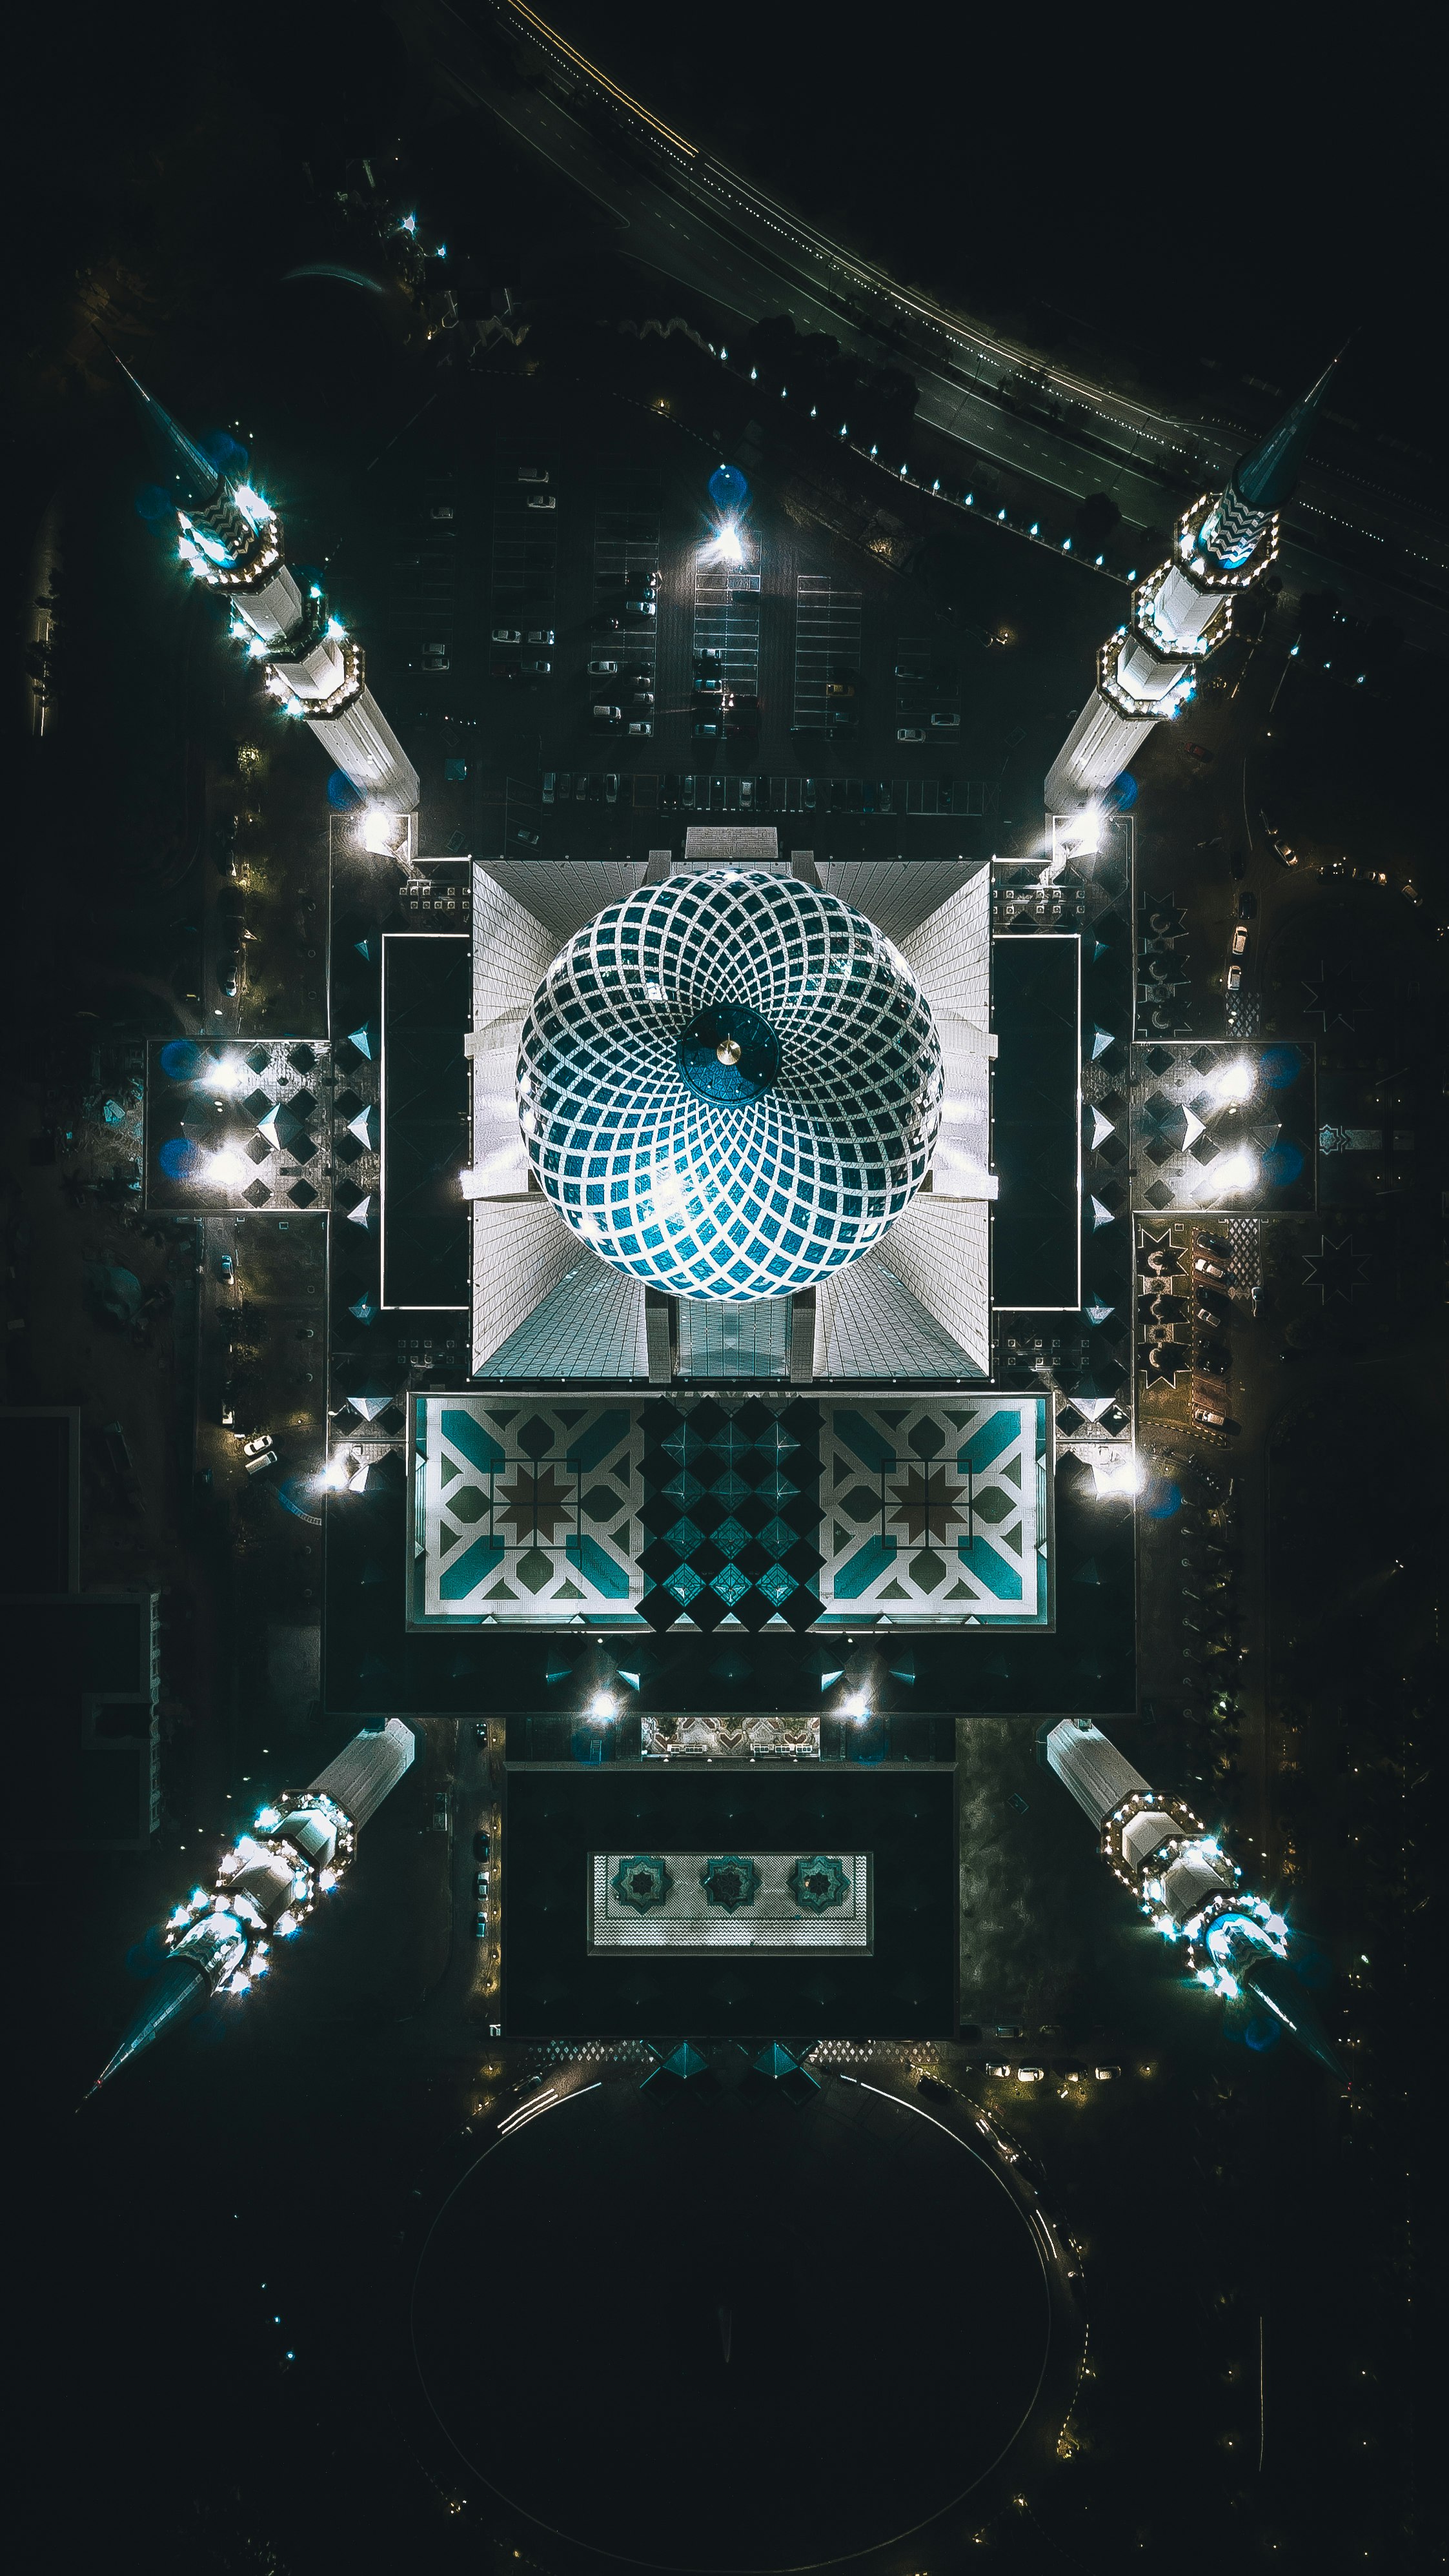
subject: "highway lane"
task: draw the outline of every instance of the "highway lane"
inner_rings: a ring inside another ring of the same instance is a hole
[[[919,417],[936,431],[1074,501],[1106,488],[1130,525],[1161,527],[1204,486],[1225,477],[1248,434],[1229,423],[1181,424],[992,339],[864,267],[704,156],[673,155],[669,182],[623,167],[550,90],[505,86],[493,76],[469,26],[443,0],[420,0],[409,17],[442,82],[463,104],[487,111],[609,213],[624,234],[626,255],[747,322],[786,309],[801,331],[824,331],[873,363],[901,362],[920,387]],[[1328,579],[1367,614],[1388,609],[1428,642],[1449,639],[1449,536],[1414,503],[1363,476],[1310,466],[1288,515],[1291,534],[1281,557],[1286,577],[1297,588]],[[1057,426],[1003,407],[1012,396],[1051,401],[1067,416]]]

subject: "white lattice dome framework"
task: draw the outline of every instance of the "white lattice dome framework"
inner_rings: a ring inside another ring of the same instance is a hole
[[[566,944],[538,989],[523,1027],[518,1064],[519,1120],[538,1180],[565,1218],[605,1261],[682,1297],[746,1301],[804,1288],[860,1257],[907,1207],[929,1168],[941,1111],[941,1051],[929,1006],[902,956],[878,929],[848,903],[787,876],[721,869],[674,877],[605,908]]]

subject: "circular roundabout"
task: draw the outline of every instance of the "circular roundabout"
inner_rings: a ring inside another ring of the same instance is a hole
[[[741,1301],[783,1295],[813,1284],[863,1255],[902,1213],[926,1177],[941,1117],[942,1054],[930,1008],[907,962],[879,929],[846,902],[791,877],[723,868],[677,876],[603,909],[561,950],[536,994],[523,1027],[516,1075],[520,1124],[538,1181],[572,1228],[608,1263],[682,1297]]]
[[[427,2403],[456,2460],[506,2504],[572,2548],[649,2567],[710,2572],[798,2569],[862,2555],[906,2538],[982,2489],[1031,2419],[1043,2388],[1052,2336],[1052,2297],[1037,2240],[1020,2204],[992,2164],[912,2101],[831,2075],[801,2106],[763,2079],[640,2089],[632,2074],[565,2096],[495,2141],[464,2174],[436,2215],[418,2261],[412,2297],[413,2352]]]

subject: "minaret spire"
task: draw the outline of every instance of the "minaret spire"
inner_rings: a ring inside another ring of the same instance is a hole
[[[1133,594],[1131,621],[1110,637],[1099,655],[1097,685],[1046,778],[1045,797],[1048,813],[1069,814],[1087,805],[1119,775],[1158,722],[1176,715],[1195,693],[1197,668],[1230,633],[1233,596],[1256,584],[1277,556],[1280,509],[1296,482],[1320,407],[1343,352],[1257,447],[1241,458],[1219,496],[1205,495],[1177,522],[1172,555]]]
[[[264,667],[265,686],[286,714],[304,719],[329,755],[371,806],[394,818],[415,814],[421,797],[418,775],[366,685],[364,648],[329,611],[320,584],[301,586],[284,559],[285,536],[277,512],[249,483],[235,482],[209,460],[112,350],[111,355],[138,397],[153,438],[160,438],[171,469],[179,530],[179,553],[194,578],[227,596],[234,610],[232,633]]]
[[[219,467],[202,452],[158,401],[149,392],[98,330],[102,345],[132,389],[151,438],[169,466],[173,481],[182,486],[177,497],[182,507],[203,507],[215,500],[222,477]]]

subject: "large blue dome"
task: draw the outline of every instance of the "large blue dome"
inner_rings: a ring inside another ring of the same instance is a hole
[[[862,1255],[906,1208],[929,1168],[941,1112],[941,1053],[930,1009],[904,958],[872,923],[845,902],[785,875],[723,868],[673,877],[607,907],[577,933],[553,962],[524,1023],[518,1063],[519,1120],[538,1180],[568,1222],[608,1262],[678,1296],[745,1301],[805,1288]]]

